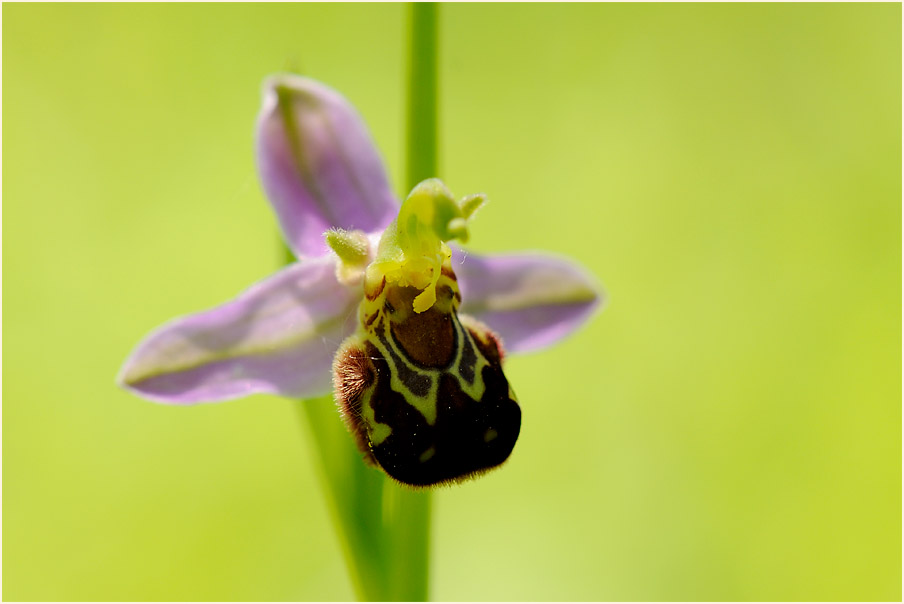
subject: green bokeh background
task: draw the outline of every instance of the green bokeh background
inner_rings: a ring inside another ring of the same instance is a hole
[[[485,190],[491,200],[473,227],[472,248],[483,252],[545,248],[576,258],[600,278],[611,296],[607,307],[582,331],[548,351],[510,359],[507,372],[521,399],[525,422],[519,444],[503,470],[435,495],[432,598],[447,600],[901,599],[901,5],[637,5],[449,5],[441,8],[441,176],[458,195]],[[9,5],[3,5],[3,326],[3,598],[9,600],[325,600],[354,598],[312,460],[311,438],[290,403],[272,395],[186,409],[150,404],[113,387],[122,359],[146,332],[173,316],[210,307],[274,271],[281,260],[276,224],[257,183],[251,145],[262,77],[289,67],[343,90],[364,116],[397,184],[403,179],[405,7],[397,5]]]

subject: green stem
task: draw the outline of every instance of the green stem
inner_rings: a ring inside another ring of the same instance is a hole
[[[359,600],[386,601],[392,599],[388,565],[390,561],[386,547],[381,506],[381,496],[386,478],[381,472],[366,465],[339,416],[331,395],[321,398],[298,402],[299,413],[306,418],[317,453],[319,476],[326,492],[333,523],[336,527],[351,579]]]
[[[418,183],[427,178],[438,177],[437,150],[437,94],[438,90],[437,65],[437,20],[438,6],[434,3],[415,3],[411,5],[410,24],[410,57],[408,75],[407,156],[406,167],[406,194]]]
[[[304,416],[317,450],[319,474],[327,496],[333,521],[337,528],[351,578],[359,599],[375,601],[426,601],[428,597],[429,574],[430,492],[413,490],[399,486],[379,471],[367,466],[339,416],[330,396],[296,403],[300,414]],[[411,4],[408,85],[406,193],[420,181],[437,175],[437,6],[432,3]],[[292,263],[295,259],[287,249],[286,261]]]

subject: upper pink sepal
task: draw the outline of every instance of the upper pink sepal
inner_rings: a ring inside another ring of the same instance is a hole
[[[258,118],[256,140],[257,167],[263,187],[277,215],[286,241],[298,256],[319,256],[327,251],[323,235],[331,226],[349,230],[358,229],[368,233],[382,230],[397,214],[399,203],[390,188],[383,163],[364,123],[354,107],[338,92],[314,80],[294,75],[280,75],[268,78],[264,84],[262,108]]]

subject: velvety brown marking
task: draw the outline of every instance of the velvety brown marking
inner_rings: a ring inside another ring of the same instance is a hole
[[[382,293],[384,288],[386,284],[386,279],[384,275],[379,285],[374,288],[373,291],[365,291],[365,295],[368,300],[373,301]]]
[[[517,403],[508,396],[508,383],[499,365],[483,367],[482,376],[487,388],[480,401],[476,401],[462,391],[454,376],[445,373],[441,378],[437,420],[434,426],[427,425],[419,414],[408,413],[403,398],[388,387],[388,383],[380,377],[379,368],[374,401],[378,420],[393,427],[390,436],[373,449],[374,457],[389,475],[404,483],[421,486],[457,481],[485,471],[500,464],[509,457],[520,431],[521,412]],[[487,434],[494,432],[496,437],[487,440]],[[433,447],[434,454],[425,455]]]
[[[364,390],[373,383],[374,375],[370,361],[364,351],[357,347],[351,347],[341,352],[337,358],[335,370],[335,385],[337,394],[343,406],[350,415],[360,415],[361,399]]]
[[[453,321],[453,312],[451,304],[453,290],[448,286],[439,286],[436,291],[437,299],[435,304],[424,312],[418,313],[413,310],[413,299],[422,292],[414,287],[390,287],[386,293],[386,298],[388,318],[393,337],[412,364],[424,368],[441,368],[449,366],[456,355],[457,336]]]
[[[366,430],[366,426],[362,418],[362,399],[365,392],[374,382],[376,376],[373,364],[363,349],[352,347],[339,352],[334,368],[334,387],[336,402],[342,416],[353,435],[360,450],[366,454],[369,462],[374,463]]]
[[[501,364],[504,358],[504,353],[500,342],[495,334],[488,329],[478,331],[475,327],[469,326],[468,330],[472,336],[475,344],[483,356],[493,363]]]
[[[441,270],[441,274],[446,277],[454,281],[457,281],[457,277],[454,271],[451,267],[442,264]]]
[[[376,311],[368,317],[366,319],[364,323],[364,328],[369,328],[374,321],[379,315],[379,311],[380,310]]]
[[[459,365],[459,375],[469,384],[473,384],[475,377],[475,367],[477,362],[477,358],[472,341],[473,336],[469,332],[465,332],[465,336],[463,338],[461,359]]]
[[[380,341],[389,353],[391,361],[401,382],[416,396],[425,397],[429,392],[431,384],[431,380],[429,376],[420,374],[409,367],[395,351],[385,336],[384,324],[382,319],[376,330],[377,334]]]
[[[460,305],[462,298],[460,292],[454,290],[448,285],[442,285],[437,288],[437,298],[441,300],[445,300],[450,301],[454,298]]]
[[[405,460],[409,463],[420,463],[420,457],[431,445],[431,428],[422,414],[409,404],[403,395],[393,390],[391,385],[392,369],[389,362],[374,345],[367,342],[367,352],[373,359],[374,372],[376,379],[371,401],[376,421],[390,426],[392,432],[382,443],[373,449],[375,459],[377,450],[381,451],[378,462],[390,475],[395,476],[392,470]]]
[[[456,331],[454,327],[452,315],[432,308],[420,313],[413,313],[402,322],[391,322],[390,326],[393,336],[410,360],[416,365],[427,368],[440,368],[448,366],[453,360],[456,350]]]
[[[370,375],[364,403],[373,409],[375,422],[389,426],[391,432],[376,446],[364,433],[366,427],[358,415],[357,424],[350,424],[360,444],[370,448],[371,459],[397,481],[416,486],[426,486],[454,482],[482,473],[504,462],[511,453],[520,432],[521,412],[501,368],[502,348],[495,334],[479,321],[468,318],[466,332],[454,309],[455,292],[448,286],[437,287],[437,304],[423,313],[414,313],[412,301],[421,290],[391,286],[385,293],[386,304],[373,331],[386,352],[382,352],[371,342],[366,342],[363,357],[370,362]],[[412,368],[405,359],[414,366],[444,368],[454,360],[459,343],[462,347],[462,361],[456,369],[443,371],[438,378],[435,422],[430,426],[422,413],[409,402],[406,396],[392,388],[395,375],[413,395],[427,397],[434,379]],[[482,368],[481,375],[485,388],[480,400],[475,400],[462,390],[460,380],[474,383],[479,354],[490,363]]]

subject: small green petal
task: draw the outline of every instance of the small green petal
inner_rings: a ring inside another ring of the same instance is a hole
[[[463,215],[466,219],[470,219],[476,211],[486,203],[486,196],[481,193],[466,196],[460,203]]]

